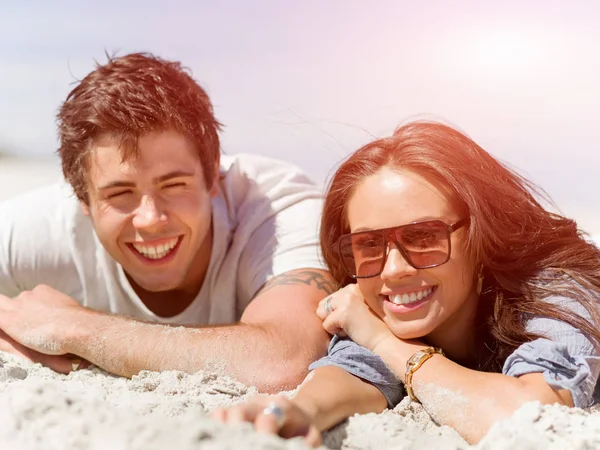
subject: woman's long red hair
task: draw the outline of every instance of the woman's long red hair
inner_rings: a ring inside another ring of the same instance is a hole
[[[377,140],[362,147],[343,162],[330,181],[325,202],[320,232],[322,253],[330,271],[341,287],[354,281],[346,275],[333,246],[338,238],[350,230],[347,222],[346,205],[356,186],[365,178],[386,167],[415,172],[447,190],[470,220],[464,249],[479,266],[483,266],[484,288],[480,303],[479,326],[481,351],[476,364],[480,370],[499,371],[504,360],[518,346],[537,337],[525,331],[527,317],[542,316],[567,322],[582,332],[600,347],[600,314],[597,309],[600,298],[600,249],[586,240],[574,221],[546,210],[536,199],[543,194],[528,181],[498,161],[465,135],[446,125],[428,122],[415,122],[401,127],[390,137]],[[551,296],[569,297],[582,305],[589,315],[581,315],[543,299]]]

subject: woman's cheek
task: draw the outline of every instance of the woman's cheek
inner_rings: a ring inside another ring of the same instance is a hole
[[[366,279],[358,282],[358,286],[364,299],[367,304],[372,310],[376,312],[379,317],[383,318],[383,310],[379,294],[381,290],[381,286],[373,286],[373,283],[365,283]]]

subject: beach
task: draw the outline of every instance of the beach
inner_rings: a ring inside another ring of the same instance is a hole
[[[247,424],[226,425],[212,421],[206,414],[217,407],[234,404],[258,394],[256,389],[227,378],[201,372],[192,375],[173,371],[158,373],[144,371],[130,379],[112,376],[94,367],[64,375],[0,352],[0,441],[2,450],[101,450],[156,450],[170,448],[182,450],[203,449],[308,449],[301,438],[289,440],[257,433]],[[525,404],[512,417],[495,425],[478,445],[470,447],[452,428],[437,426],[420,405],[405,399],[393,410],[377,414],[356,415],[324,435],[324,448],[361,450],[366,449],[505,449],[591,449],[600,447],[600,409],[585,410],[554,406],[542,406],[536,403]],[[446,395],[439,398],[460,405],[462,399]]]

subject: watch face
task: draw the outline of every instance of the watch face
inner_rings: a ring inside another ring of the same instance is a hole
[[[407,362],[407,365],[410,366],[415,365],[425,353],[421,350],[420,350],[411,356]]]
[[[415,364],[423,357],[431,353],[430,351],[424,350],[419,350],[413,354],[406,363],[410,364]]]
[[[423,350],[419,350],[412,356],[417,360],[421,358],[427,354],[427,352]]]

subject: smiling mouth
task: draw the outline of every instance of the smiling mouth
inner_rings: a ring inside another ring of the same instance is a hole
[[[168,257],[176,251],[182,239],[182,236],[178,236],[164,241],[157,245],[153,245],[142,243],[128,243],[127,245],[133,252],[147,260],[158,261],[162,260]]]
[[[384,296],[387,300],[396,305],[407,305],[425,300],[430,297],[437,288],[437,286],[433,286],[425,289],[418,290],[408,293],[388,295]]]

